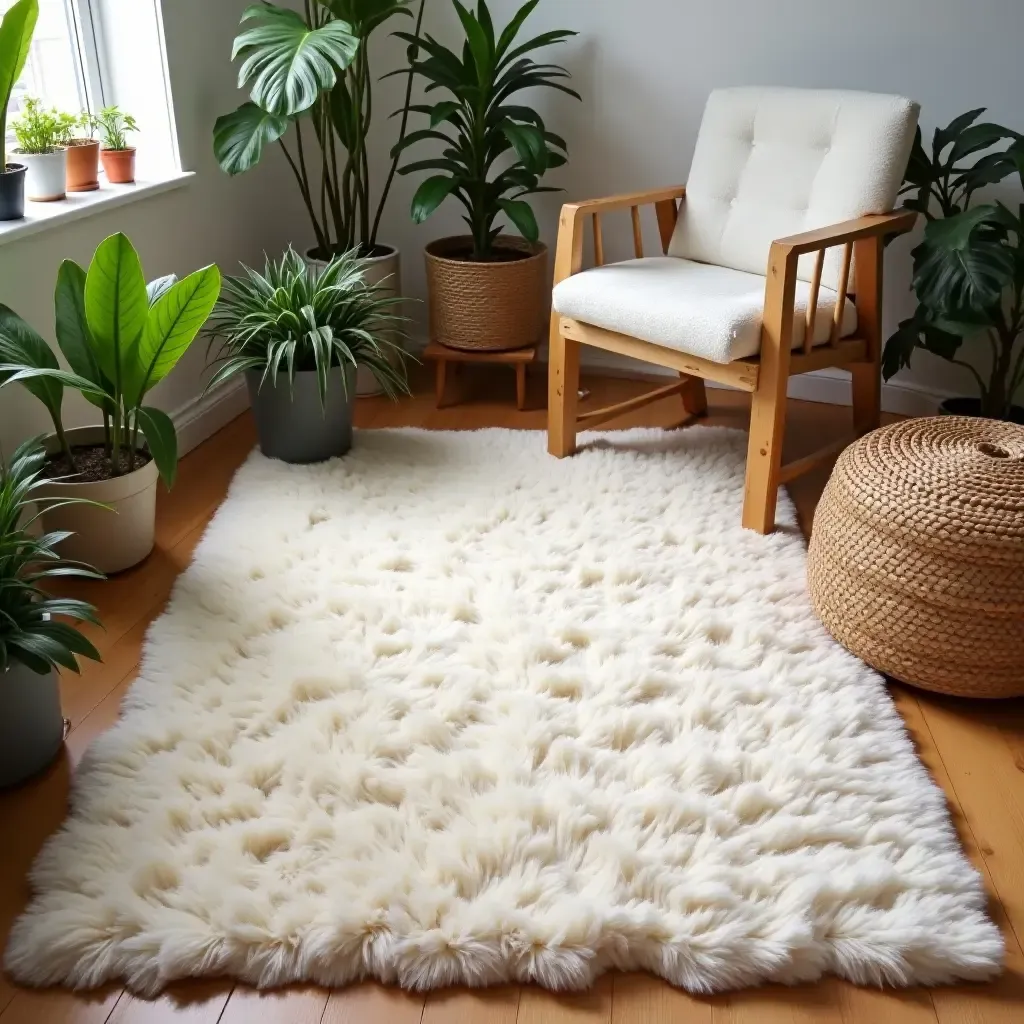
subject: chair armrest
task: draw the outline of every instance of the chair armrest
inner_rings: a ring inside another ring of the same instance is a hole
[[[673,200],[679,200],[685,197],[685,186],[675,186],[662,189],[631,193],[565,204],[562,210],[563,216],[576,217],[580,215],[597,214]]]
[[[663,204],[670,204],[667,212],[669,227],[661,229],[671,232],[675,218],[675,204],[685,197],[685,185],[659,189],[564,204],[561,211],[554,267],[554,285],[581,271],[583,262],[584,220],[585,216],[593,216],[596,220],[604,213],[650,205],[658,206],[660,229],[662,224]]]
[[[907,233],[913,228],[918,215],[912,211],[901,211],[889,214],[870,215],[776,240],[773,244],[773,250],[777,248],[785,257],[796,257],[830,247],[873,237],[885,237]]]

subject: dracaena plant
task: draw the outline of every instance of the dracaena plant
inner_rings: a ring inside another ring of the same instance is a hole
[[[8,110],[14,88],[23,72],[39,13],[38,0],[19,0],[4,13],[0,25],[0,174],[5,172],[8,161],[7,142],[7,124]]]
[[[935,130],[930,154],[923,146],[919,128],[902,189],[905,207],[923,213],[926,223],[923,242],[913,250],[916,310],[886,343],[882,370],[886,380],[910,363],[915,350],[921,348],[969,371],[976,380],[982,414],[999,419],[1013,416],[1014,397],[1024,384],[1024,204],[1013,209],[999,201],[976,202],[981,190],[1016,174],[1024,186],[1024,136],[1000,125],[977,121],[984,112],[983,107],[955,118],[947,127]],[[980,373],[974,362],[958,357],[963,344],[985,344],[988,358],[986,369]]]
[[[81,564],[62,560],[57,549],[70,534],[63,532],[40,534],[32,528],[40,516],[35,503],[45,473],[46,453],[38,437],[21,445],[6,463],[0,461],[0,675],[16,662],[42,675],[59,666],[78,672],[78,657],[101,658],[93,645],[75,626],[61,619],[98,624],[93,606],[81,600],[53,597],[45,588],[55,578],[72,576],[102,580],[102,575]]]
[[[363,283],[364,266],[354,251],[334,257],[326,267],[311,267],[291,248],[279,260],[267,259],[262,273],[243,265],[243,275],[225,279],[224,294],[216,307],[208,329],[211,339],[210,353],[217,367],[208,387],[214,387],[240,373],[251,370],[261,371],[260,386],[291,386],[296,372],[316,371],[321,404],[325,403],[329,370],[367,365],[390,398],[408,392],[403,351],[392,338],[402,319],[396,312],[401,300],[386,291]]]
[[[452,97],[410,109],[429,118],[429,127],[411,133],[395,147],[395,154],[426,141],[442,147],[440,154],[405,165],[400,174],[437,171],[421,183],[412,202],[412,218],[417,223],[423,222],[451,195],[464,207],[473,242],[472,258],[481,262],[493,257],[496,239],[505,228],[499,219],[504,215],[529,242],[537,243],[540,229],[526,196],[560,190],[540,185],[545,172],[567,163],[566,141],[548,130],[541,116],[531,107],[514,101],[519,93],[539,86],[558,90],[580,99],[579,94],[563,83],[570,73],[558,65],[537,62],[530,54],[576,35],[572,30],[552,30],[519,43],[520,31],[540,0],[528,0],[501,31],[497,31],[485,0],[479,0],[475,12],[453,0],[465,37],[457,53],[428,34],[418,42],[423,54],[412,67],[426,82],[426,93],[443,92]]]
[[[44,404],[51,418],[57,441],[71,468],[75,471],[75,456],[62,424],[62,403],[65,386],[77,390],[102,413],[109,476],[118,476],[135,468],[142,436],[166,486],[172,486],[177,468],[177,439],[172,420],[160,409],[144,404],[147,393],[173,369],[206,321],[219,296],[221,281],[216,265],[204,268],[179,281],[173,274],[146,284],[138,254],[126,236],[118,232],[100,243],[87,271],[69,259],[60,266],[55,294],[55,325],[57,342],[71,369],[62,369],[49,345],[31,326],[8,307],[0,304],[0,388],[17,381]]]
[[[383,181],[375,209],[371,186],[382,177],[373,171],[367,141],[373,114],[373,74],[370,67],[369,38],[383,25],[397,16],[412,17],[413,0],[303,0],[302,13],[265,2],[248,7],[242,15],[242,30],[233,42],[232,59],[240,60],[238,85],[249,90],[251,99],[215,122],[213,147],[221,168],[230,175],[242,174],[260,163],[267,146],[277,142],[296,180],[316,241],[317,255],[326,257],[358,247],[363,255],[374,254],[381,219],[394,179],[397,163],[394,159]],[[411,92],[411,70],[399,71],[409,77],[398,138],[405,136]],[[426,0],[420,0],[412,39],[419,38]]]

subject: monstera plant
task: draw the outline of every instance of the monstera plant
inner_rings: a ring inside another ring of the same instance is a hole
[[[250,99],[233,112],[218,118],[214,130],[214,151],[222,169],[230,175],[242,174],[259,164],[268,145],[278,143],[294,175],[317,243],[311,255],[326,262],[335,254],[358,248],[360,257],[379,255],[376,236],[395,174],[395,160],[385,176],[373,171],[366,140],[373,116],[373,84],[368,43],[374,33],[393,18],[412,15],[413,0],[304,0],[301,12],[264,2],[248,7],[242,15],[242,30],[234,41],[232,60],[240,60],[238,84],[250,91]],[[412,74],[407,67],[397,72],[409,76],[405,109],[400,123],[399,138],[405,137]],[[425,0],[420,0],[413,40],[419,36]],[[371,184],[384,178],[375,209]]]
[[[996,198],[979,201],[981,191],[1016,174],[1024,185],[1024,135],[994,123],[978,122],[985,108],[968,111],[934,133],[930,154],[924,147],[918,131],[901,194],[907,195],[904,206],[922,213],[927,221],[922,243],[915,248],[913,288],[918,302],[913,316],[902,322],[885,347],[883,373],[887,380],[910,363],[916,349],[923,349],[971,372],[978,386],[978,399],[953,399],[945,403],[945,411],[1024,421],[1024,411],[1013,400],[1024,384],[1024,204],[1013,208]],[[983,371],[959,354],[964,345],[988,349]]]

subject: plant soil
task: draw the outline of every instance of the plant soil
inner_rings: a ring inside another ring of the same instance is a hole
[[[502,248],[496,248],[488,255],[482,259],[474,257],[472,249],[468,247],[464,250],[457,250],[444,253],[443,258],[457,262],[462,262],[483,264],[494,263],[507,263],[516,262],[532,258],[537,254],[518,249]]]
[[[76,446],[72,448],[75,461],[75,470],[71,467],[64,452],[59,452],[49,458],[47,465],[50,478],[65,483],[77,483],[96,482],[110,479],[114,476],[111,471],[111,461],[103,444]],[[137,450],[134,454],[134,459],[130,463],[127,451],[121,451],[121,475],[141,468],[151,461],[151,456],[147,451]]]
[[[377,258],[391,255],[395,251],[393,247],[377,244],[370,246],[359,244],[356,248],[356,254],[358,258],[363,259]],[[345,249],[336,249],[329,251],[320,248],[314,247],[308,251],[308,258],[328,263],[332,258],[345,252]]]

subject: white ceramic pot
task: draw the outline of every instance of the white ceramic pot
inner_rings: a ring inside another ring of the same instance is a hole
[[[30,154],[14,150],[19,163],[26,165],[26,196],[30,201],[41,202],[59,201],[66,198],[66,172],[67,154],[65,148],[60,148],[48,153]]]
[[[388,251],[383,254],[365,259],[366,267],[364,278],[366,284],[380,288],[382,293],[401,296],[401,267],[399,250],[394,247],[383,245],[379,247]],[[384,393],[372,372],[368,368],[360,366],[357,373],[356,390],[357,395],[365,397],[379,395]],[[309,249],[304,258],[310,266],[323,268],[327,265],[326,261],[315,258]],[[387,332],[395,343],[399,340],[397,331]]]
[[[36,500],[43,512],[42,521],[46,531],[73,531],[74,535],[61,543],[59,552],[63,558],[84,562],[108,574],[126,569],[142,561],[154,548],[157,481],[159,477],[155,462],[151,459],[146,465],[122,476],[95,482],[45,482],[40,485]],[[65,432],[71,447],[103,443],[104,434],[102,426],[69,429]],[[109,507],[103,508],[87,505],[55,505],[49,499],[59,502],[68,498],[83,498]],[[56,436],[50,435],[43,441],[49,453],[60,451]]]

